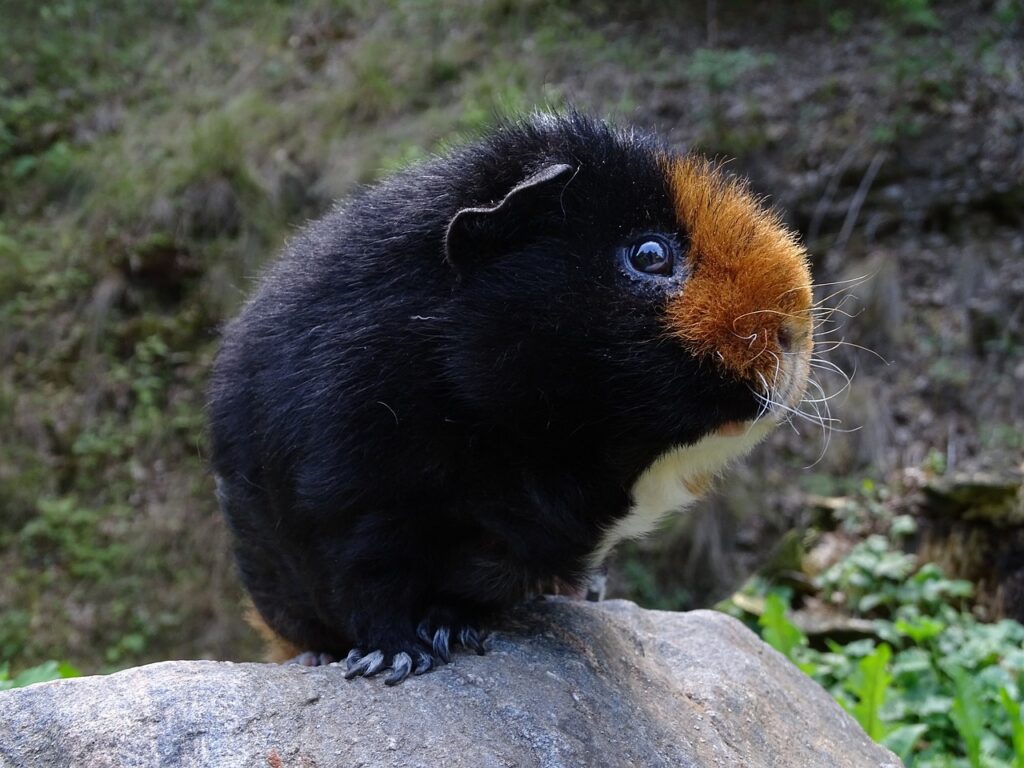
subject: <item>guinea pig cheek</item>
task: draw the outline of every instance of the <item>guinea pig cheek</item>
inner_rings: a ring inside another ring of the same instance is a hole
[[[774,274],[743,275],[742,265],[725,268],[721,265],[700,267],[682,292],[670,302],[668,316],[669,329],[696,355],[707,358],[726,376],[744,381],[755,391],[779,405],[793,408],[802,397],[808,374],[812,339],[809,296],[804,302],[786,300],[808,282],[776,279]]]
[[[743,185],[723,176],[703,161],[687,157],[669,169],[679,223],[690,236],[691,278],[668,302],[666,316],[667,331],[681,340],[696,355],[711,360],[726,377],[738,378],[779,407],[776,412],[795,407],[802,397],[807,380],[812,343],[812,319],[811,278],[804,250],[775,214],[765,210]]]

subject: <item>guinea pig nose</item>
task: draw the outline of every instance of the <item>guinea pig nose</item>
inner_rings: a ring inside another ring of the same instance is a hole
[[[778,346],[783,353],[790,353],[799,351],[806,343],[811,332],[810,324],[799,319],[787,319],[778,326],[775,333]]]
[[[784,325],[780,325],[776,333],[778,344],[782,352],[787,353],[792,351],[794,338],[794,334],[791,329]]]

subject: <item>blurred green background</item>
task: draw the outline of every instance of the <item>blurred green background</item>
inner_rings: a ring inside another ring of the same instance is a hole
[[[93,673],[166,658],[257,659],[258,642],[241,619],[241,596],[205,462],[203,396],[219,326],[247,295],[260,268],[295,229],[356,187],[492,125],[496,115],[567,105],[660,132],[675,144],[727,159],[803,233],[821,285],[817,297],[835,308],[820,349],[854,381],[820,370],[820,380],[842,429],[827,436],[808,422],[781,429],[713,497],[654,539],[625,547],[610,564],[610,592],[652,607],[679,609],[717,604],[744,619],[831,689],[870,730],[919,765],[1024,765],[1024,726],[1018,728],[1024,609],[1024,396],[1024,8],[1019,0],[986,2],[793,0],[785,3],[647,0],[633,3],[513,0],[96,1],[0,2],[0,682],[54,658]]]

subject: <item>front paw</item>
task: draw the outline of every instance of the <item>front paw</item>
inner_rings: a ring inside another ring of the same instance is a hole
[[[416,646],[389,654],[378,649],[364,654],[360,649],[351,649],[344,662],[346,679],[352,679],[357,676],[370,677],[386,669],[391,670],[384,680],[385,685],[392,686],[402,682],[411,674],[418,675],[429,671],[433,665],[433,656]]]
[[[352,649],[343,662],[346,678],[369,677],[386,670],[391,670],[384,680],[386,685],[393,686],[403,681],[410,675],[419,675],[429,671],[438,664],[450,663],[454,647],[459,645],[480,655],[485,653],[481,635],[473,626],[457,620],[450,612],[432,611],[429,617],[419,622],[414,637],[367,638],[363,647],[373,649],[365,652],[359,648]]]
[[[485,651],[480,634],[473,626],[456,622],[450,623],[427,618],[421,621],[417,628],[417,635],[421,641],[431,649],[433,655],[444,663],[449,663],[451,659],[451,647],[454,642],[479,655],[484,655]]]

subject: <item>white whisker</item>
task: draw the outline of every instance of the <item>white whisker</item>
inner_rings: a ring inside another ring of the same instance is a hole
[[[829,300],[844,293],[848,292],[858,287],[865,282],[874,277],[874,273],[847,281],[840,281],[833,283],[820,284],[815,287],[820,287],[828,285],[840,285],[846,283],[845,287],[837,291],[833,292],[814,303],[812,306],[819,307]]]
[[[821,396],[820,398],[811,398],[807,397],[801,398],[800,403],[827,403],[844,393],[847,388],[846,385],[831,394],[826,394],[821,384],[810,376],[808,379],[808,385],[812,386],[817,389]]]
[[[841,324],[838,324],[833,328],[815,332],[814,337],[816,339],[822,338],[834,333],[841,332],[845,330],[845,326]]]
[[[838,307],[829,308],[827,313],[820,321],[826,321],[831,320],[832,315],[836,314],[849,319],[854,319],[860,315],[863,310],[859,310],[854,313],[848,312]],[[831,321],[835,323],[840,321]]]
[[[846,346],[855,348],[864,351],[873,355],[886,365],[891,365],[890,361],[888,361],[878,353],[871,349],[855,343],[846,341],[843,339],[841,340],[828,342],[832,345],[825,349],[816,349],[815,351],[819,353],[825,353],[833,351],[841,346]]]
[[[856,373],[856,366],[852,374],[848,375],[837,365],[831,362],[832,361],[812,359],[809,363],[810,368],[819,371],[832,373],[841,377],[844,381],[844,386],[835,394],[839,394],[852,386],[852,381]]]
[[[806,283],[800,284],[781,293],[777,298],[781,298],[790,293],[801,290],[826,287],[838,285],[844,285],[852,283],[859,283],[874,276],[874,273],[869,274],[847,280],[829,282],[812,284]]]

